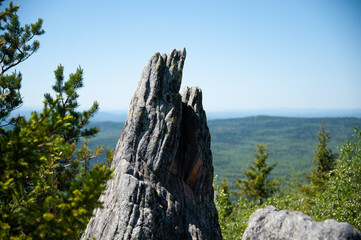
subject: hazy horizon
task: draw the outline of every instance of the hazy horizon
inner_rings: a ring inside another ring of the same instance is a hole
[[[361,118],[361,108],[357,109],[291,109],[282,108],[278,109],[243,109],[223,111],[207,111],[206,109],[207,120],[227,119],[248,117],[264,115],[266,116],[283,117],[289,117],[312,118],[329,118],[348,117],[352,117]],[[128,110],[103,110],[101,108],[91,120],[96,122],[103,121],[113,121],[122,122],[126,120]],[[24,117],[29,117],[32,111],[41,111],[41,108],[35,108],[28,106],[24,106],[15,111],[12,115],[23,114],[26,116]]]

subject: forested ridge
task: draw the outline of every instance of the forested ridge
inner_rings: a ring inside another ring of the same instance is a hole
[[[337,147],[340,147],[346,139],[352,139],[353,127],[357,126],[361,127],[361,118],[293,118],[283,117],[256,116],[235,119],[215,120],[208,121],[208,125],[211,133],[211,144],[215,173],[221,178],[226,177],[232,186],[236,177],[242,177],[242,170],[247,168],[249,161],[253,158],[252,153],[256,151],[256,144],[268,144],[268,149],[272,154],[269,159],[270,163],[278,163],[277,167],[272,171],[271,177],[291,177],[292,171],[299,172],[308,172],[312,165],[313,157],[316,147],[316,137],[323,121],[331,136],[328,146],[334,151],[337,151]],[[108,149],[114,149],[119,138],[124,122],[95,122],[90,124],[99,127],[100,131],[98,135],[94,138],[89,140],[89,147],[101,145]]]
[[[312,166],[313,156],[316,149],[316,137],[323,121],[331,136],[328,146],[335,152],[347,138],[351,140],[354,126],[361,126],[361,119],[357,118],[296,118],[256,116],[237,119],[221,120],[209,121],[209,126],[212,136],[212,148],[216,173],[220,176],[225,176],[231,181],[241,173],[240,169],[245,169],[248,163],[252,158],[252,152],[256,152],[256,143],[268,144],[268,150],[274,153],[270,156],[269,163],[278,163],[277,167],[272,171],[272,175],[276,177],[289,176],[293,170],[297,172],[307,171]]]

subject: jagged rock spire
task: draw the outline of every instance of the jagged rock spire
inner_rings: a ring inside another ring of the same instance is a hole
[[[222,239],[216,210],[213,200],[213,175],[212,154],[210,148],[210,135],[207,125],[206,116],[202,104],[202,91],[198,88],[185,88],[181,96],[179,92],[186,52],[183,48],[179,51],[173,50],[169,55],[156,53],[150,58],[143,71],[142,76],[131,102],[126,123],[117,145],[112,165],[114,169],[114,178],[107,183],[107,188],[100,198],[104,208],[95,210],[94,215],[91,219],[84,234],[82,239],[91,239],[95,237],[99,239]]]

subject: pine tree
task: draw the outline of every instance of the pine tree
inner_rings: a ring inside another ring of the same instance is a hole
[[[309,179],[310,183],[311,184],[302,186],[301,191],[302,192],[310,197],[314,196],[318,192],[323,191],[326,183],[329,178],[329,175],[334,168],[336,164],[337,154],[333,153],[331,149],[327,148],[327,145],[331,137],[325,126],[323,121],[319,132],[317,136],[317,148],[314,155],[314,163],[316,167],[311,167],[311,174],[304,174],[305,177]]]
[[[232,193],[237,195],[242,196],[256,203],[262,204],[264,200],[273,195],[277,189],[276,185],[280,182],[278,179],[271,180],[267,180],[268,176],[277,164],[277,163],[267,167],[266,161],[271,154],[271,152],[267,152],[267,145],[261,144],[257,144],[257,152],[253,153],[255,158],[249,166],[250,170],[244,170],[245,179],[236,178],[235,187],[241,191],[233,191]]]
[[[332,170],[334,169],[336,163],[337,155],[338,154],[333,153],[331,149],[327,148],[327,145],[331,137],[325,126],[323,121],[319,132],[317,138],[318,142],[317,145],[317,149],[315,152],[314,159],[314,163],[316,166],[316,168],[311,168],[311,174],[310,181],[317,185],[318,181],[320,180],[324,180],[328,178],[327,174]]]
[[[88,129],[84,129],[90,118],[98,111],[99,105],[97,102],[94,102],[92,106],[89,110],[84,111],[80,113],[75,110],[78,106],[77,98],[79,97],[77,90],[83,86],[83,69],[80,67],[77,69],[75,74],[70,74],[69,80],[64,82],[64,67],[60,65],[54,72],[56,80],[56,84],[52,87],[56,94],[56,98],[54,98],[49,94],[45,94],[45,100],[50,103],[55,105],[54,111],[59,113],[63,119],[68,115],[72,116],[70,123],[69,129],[65,131],[60,133],[64,139],[68,142],[78,141],[80,136],[86,138],[94,136],[100,131],[95,127]]]
[[[32,40],[37,36],[44,34],[42,27],[43,20],[39,19],[36,23],[29,25],[21,26],[18,17],[16,13],[19,8],[19,5],[13,6],[12,2],[10,2],[9,7],[0,13],[0,32],[1,30],[0,39],[0,127],[13,123],[16,119],[9,120],[8,117],[12,111],[20,107],[22,103],[22,99],[20,94],[21,82],[22,77],[20,73],[14,72],[9,75],[5,74],[8,70],[29,58],[34,53],[38,50],[40,45],[38,40]],[[3,0],[0,0],[0,7],[2,4]]]
[[[11,5],[0,14],[0,29],[2,33],[0,37],[0,60],[1,68],[0,89],[1,93],[0,120],[0,146],[0,239],[77,239],[85,228],[94,208],[101,207],[101,203],[98,199],[105,186],[106,181],[111,177],[111,171],[105,164],[97,165],[91,170],[86,169],[87,163],[90,159],[98,155],[103,149],[99,147],[94,151],[90,151],[86,144],[77,150],[77,141],[84,137],[92,137],[98,130],[94,128],[85,129],[90,118],[97,110],[99,104],[95,103],[89,110],[82,112],[77,111],[77,91],[83,84],[82,71],[80,67],[75,74],[71,74],[69,80],[64,82],[61,65],[55,72],[56,78],[54,89],[57,96],[45,95],[44,106],[41,112],[33,112],[29,119],[21,117],[8,119],[13,110],[21,106],[22,100],[20,92],[22,75],[15,72],[10,75],[5,75],[8,70],[25,60],[38,49],[39,44],[36,40],[30,43],[34,37],[43,33],[41,19],[35,24],[20,26],[16,12],[19,7]],[[107,156],[111,158],[112,154],[108,152]]]

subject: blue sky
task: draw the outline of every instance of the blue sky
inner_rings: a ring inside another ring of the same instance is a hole
[[[85,86],[80,92],[80,103],[83,108],[88,108],[94,100],[98,101],[102,110],[126,110],[140,78],[142,70],[150,56],[157,52],[168,53],[173,49],[187,48],[187,58],[185,63],[182,86],[199,86],[203,91],[205,110],[210,111],[221,111],[255,109],[277,109],[281,108],[294,109],[315,108],[320,109],[361,108],[361,0],[309,0],[297,1],[293,0],[203,1],[112,1],[67,0],[59,1],[22,0],[13,2],[21,5],[19,13],[21,23],[32,23],[43,17],[46,34],[39,38],[41,45],[40,50],[16,69],[23,73],[23,86],[24,106],[41,106],[44,93],[51,92],[51,86],[54,82],[54,71],[60,63],[64,66],[66,75],[75,71],[79,64],[84,70],[84,80]]]

